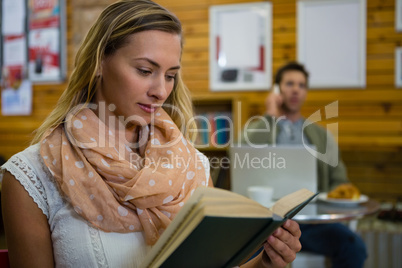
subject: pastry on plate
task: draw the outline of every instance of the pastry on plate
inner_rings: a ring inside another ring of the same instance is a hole
[[[343,199],[358,200],[360,199],[360,196],[361,194],[358,188],[352,184],[350,183],[345,183],[338,186],[334,189],[328,193],[327,198]]]

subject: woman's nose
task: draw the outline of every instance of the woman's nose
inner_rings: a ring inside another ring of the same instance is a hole
[[[148,95],[155,98],[159,100],[165,100],[167,97],[167,93],[165,77],[164,76],[161,78],[159,77],[155,78],[153,82],[151,87],[148,92]]]

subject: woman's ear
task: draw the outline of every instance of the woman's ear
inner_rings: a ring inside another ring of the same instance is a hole
[[[101,61],[97,69],[96,76],[102,77],[100,76],[102,76],[102,72],[104,60],[101,60]]]
[[[98,77],[102,76],[102,65],[100,65],[97,69],[96,76],[100,76]]]

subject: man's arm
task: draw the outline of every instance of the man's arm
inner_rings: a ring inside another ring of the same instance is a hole
[[[54,267],[53,253],[51,237],[49,226],[46,217],[21,184],[9,172],[5,172],[2,183],[2,209],[9,256],[11,267]]]
[[[347,183],[348,181],[348,179],[346,167],[344,163],[341,158],[342,157],[339,157],[339,161],[337,166],[335,167],[329,166],[329,190],[330,190],[343,183]]]
[[[337,160],[337,164],[336,166],[328,165],[329,185],[329,189],[327,190],[330,190],[343,183],[349,182],[348,181],[348,179],[346,167],[341,157],[341,153],[338,145],[334,139],[332,135],[330,135],[327,140],[328,144],[328,148],[332,153],[333,151],[333,156],[331,156]]]

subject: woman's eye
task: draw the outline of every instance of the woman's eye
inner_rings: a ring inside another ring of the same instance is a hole
[[[166,75],[166,79],[169,81],[174,80],[176,77],[176,75]]]
[[[151,74],[151,71],[142,69],[137,69],[137,70],[139,73],[140,74],[144,76]]]

